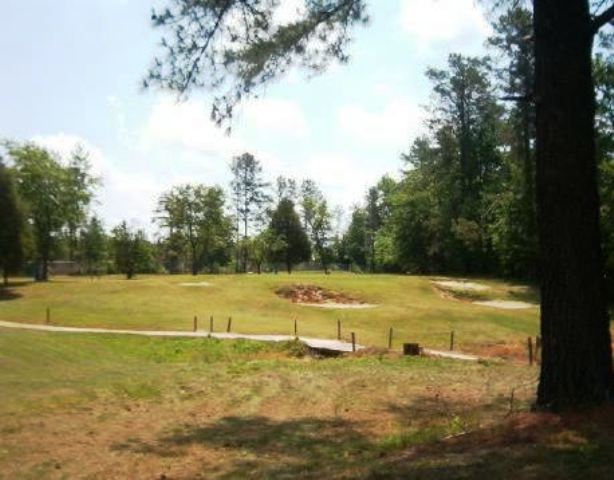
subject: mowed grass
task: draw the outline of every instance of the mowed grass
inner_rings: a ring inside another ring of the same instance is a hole
[[[228,316],[232,316],[232,331],[245,333],[292,334],[296,317],[300,335],[328,338],[337,337],[337,319],[342,321],[342,336],[349,340],[350,332],[355,331],[358,343],[370,346],[386,346],[389,328],[394,328],[394,343],[397,348],[404,342],[417,342],[430,348],[444,348],[448,346],[450,331],[454,330],[457,348],[468,352],[489,344],[526,342],[526,337],[538,334],[538,308],[523,310],[505,310],[475,305],[469,302],[444,298],[434,289],[428,277],[415,276],[300,273],[289,275],[280,273],[260,275],[140,276],[131,282],[118,275],[96,279],[73,277],[57,277],[48,283],[16,282],[0,301],[0,319],[19,322],[44,323],[47,306],[51,309],[52,323],[57,325],[162,330],[191,330],[194,315],[198,316],[200,329],[209,329],[209,317],[213,314],[216,330],[225,330]],[[353,295],[368,303],[376,304],[377,308],[361,310],[329,310],[297,305],[277,296],[275,292],[279,287],[290,284],[310,284]],[[493,289],[479,298],[519,299],[517,290],[503,281],[471,279],[490,285]],[[187,282],[210,282],[211,287],[181,286]]]
[[[503,361],[472,363],[384,354],[356,355],[332,359],[312,359],[295,343],[275,344],[207,339],[158,339],[113,335],[89,335],[0,330],[0,479],[112,478],[125,479],[264,478],[514,478],[607,478],[613,466],[614,431],[611,410],[580,417],[527,414],[533,396],[538,368]]]

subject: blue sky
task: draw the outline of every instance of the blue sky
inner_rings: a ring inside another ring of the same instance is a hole
[[[152,231],[151,218],[158,195],[173,185],[186,182],[227,185],[230,179],[228,166],[233,155],[250,150],[263,162],[266,175],[272,181],[279,173],[299,179],[308,177],[318,181],[332,204],[347,207],[362,200],[365,189],[385,173],[396,174],[401,167],[399,156],[422,129],[423,106],[428,103],[430,88],[423,75],[428,66],[443,66],[449,53],[481,54],[490,28],[473,0],[371,0],[369,10],[372,20],[369,26],[356,30],[349,65],[335,66],[319,77],[309,79],[299,70],[267,88],[262,98],[243,105],[233,123],[233,134],[228,138],[210,122],[207,93],[198,93],[178,104],[173,96],[157,91],[140,92],[139,84],[155,51],[160,35],[149,26],[150,7],[165,3],[161,0],[4,0],[0,25],[0,51],[3,72],[0,76],[0,138],[34,140],[65,156],[79,141],[90,151],[94,170],[103,180],[94,210],[100,214],[109,228],[123,219]],[[302,0],[282,0],[282,6],[289,15]]]

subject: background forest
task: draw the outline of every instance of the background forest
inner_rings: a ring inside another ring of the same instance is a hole
[[[161,193],[151,221],[159,228],[153,239],[124,222],[108,231],[94,212],[92,203],[97,185],[104,180],[92,177],[85,149],[78,149],[67,159],[32,143],[5,141],[0,166],[0,216],[0,264],[5,276],[25,270],[40,279],[48,278],[47,265],[53,260],[76,261],[82,274],[123,272],[130,278],[140,272],[235,272],[291,270],[295,267],[377,272],[488,274],[532,280],[538,278],[534,172],[534,108],[531,98],[535,63],[529,40],[533,22],[529,11],[512,7],[493,23],[494,34],[488,41],[491,56],[480,58],[451,53],[445,69],[430,69],[425,73],[432,86],[431,102],[426,107],[428,135],[413,139],[403,157],[401,174],[388,175],[376,181],[348,213],[330,205],[314,180],[281,177],[268,180],[260,161],[248,152],[231,161],[232,182],[227,189],[214,185],[186,184]],[[598,106],[597,115],[602,238],[605,255],[608,290],[612,293],[614,272],[614,168],[612,135],[614,126],[614,62],[608,51],[613,38],[600,36],[594,66]]]

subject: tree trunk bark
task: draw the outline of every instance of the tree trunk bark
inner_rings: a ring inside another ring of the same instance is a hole
[[[602,257],[599,230],[599,204],[597,191],[594,118],[595,106],[591,59],[593,34],[587,0],[534,0],[537,135],[536,140],[536,182],[538,231],[540,243],[542,364],[537,400],[537,407],[553,409],[600,403],[612,396],[612,356],[608,316],[604,293]]]

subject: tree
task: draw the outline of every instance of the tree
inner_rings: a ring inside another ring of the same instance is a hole
[[[291,273],[294,265],[301,262],[309,260],[311,256],[311,250],[308,237],[301,224],[300,219],[294,208],[294,203],[288,199],[283,199],[278,205],[271,218],[270,229],[274,235],[284,242],[279,242],[277,246],[281,248],[274,252],[273,257],[274,261],[284,263],[289,274]]]
[[[604,402],[614,395],[611,340],[604,290],[595,143],[595,96],[592,73],[593,36],[614,18],[614,6],[601,0],[534,0],[533,32],[535,59],[536,142],[536,197],[540,259],[541,317],[543,355],[537,405],[551,409]],[[273,22],[273,14],[279,6],[279,2],[248,2],[237,0],[222,2],[193,2],[189,0],[172,0],[169,8],[153,14],[154,26],[169,29],[173,37],[163,42],[164,56],[156,60],[146,81],[186,94],[195,86],[215,90],[224,87],[229,89],[215,98],[211,113],[218,123],[231,116],[233,105],[252,94],[258,86],[274,79],[296,64],[304,64],[321,71],[331,59],[346,60],[345,49],[352,26],[366,19],[365,2],[361,0],[340,0],[306,2],[306,8],[297,20],[280,26]],[[493,5],[507,4],[512,0],[490,0]]]
[[[240,239],[240,223],[243,223],[243,237],[247,239],[249,226],[251,222],[263,220],[263,214],[266,204],[271,200],[267,194],[265,189],[270,185],[262,179],[262,167],[259,161],[250,153],[245,153],[234,158],[231,165],[231,169],[233,176],[231,184],[232,197],[235,209],[236,219],[237,246]],[[244,273],[247,268],[247,258],[243,256],[242,266]],[[237,270],[239,267],[239,253],[237,249]]]
[[[75,251],[77,247],[78,239],[78,230],[86,219],[87,213],[87,209],[93,199],[94,193],[94,188],[99,184],[99,180],[90,174],[91,167],[89,159],[89,154],[82,145],[77,145],[71,154],[69,162],[65,169],[66,177],[66,183],[64,191],[65,198],[64,202],[68,245],[68,257],[70,261],[75,260]]]
[[[382,223],[379,207],[379,190],[375,187],[370,187],[367,193],[366,212],[366,220],[365,224],[366,232],[366,239],[368,263],[370,271],[374,273],[376,269],[376,251],[375,246],[377,233],[381,227]]]
[[[48,151],[33,144],[8,144],[8,151],[14,162],[18,193],[25,203],[27,218],[33,226],[38,264],[37,279],[44,281],[48,280],[48,264],[63,228],[80,217],[87,203],[84,199],[92,197],[90,189],[94,182],[91,178],[86,165],[81,163],[73,163],[68,167],[64,167],[59,159]]]
[[[220,187],[207,187],[203,185],[186,185],[175,187],[161,196],[158,202],[157,219],[160,225],[169,228],[169,237],[177,241],[178,236],[185,239],[190,253],[191,273],[196,276],[203,264],[213,265],[215,261],[221,259],[220,255],[228,245],[230,241],[229,237],[231,229],[230,220],[224,215],[224,193]]]
[[[151,256],[151,252],[145,234],[142,230],[134,231],[130,229],[125,221],[113,229],[112,234],[112,243],[115,267],[118,272],[125,274],[128,280],[133,279],[136,273],[146,272],[150,270],[152,261]]]
[[[99,275],[103,270],[107,255],[107,238],[101,220],[96,216],[92,216],[80,233],[80,245],[81,259],[85,266],[86,272],[90,275]]]
[[[507,100],[506,121],[504,167],[504,181],[502,187],[495,192],[491,200],[494,213],[490,230],[494,248],[505,274],[510,276],[536,278],[537,274],[537,233],[535,199],[535,106],[532,100],[535,76],[535,62],[533,48],[531,41],[533,20],[531,11],[521,6],[517,5],[509,8],[501,15],[493,25],[494,34],[488,41],[503,60],[502,65],[497,70],[502,98]]]
[[[287,198],[293,201],[296,201],[298,189],[296,180],[282,176],[278,176],[276,180],[276,190],[277,202],[279,203],[282,199]]]
[[[0,217],[2,220],[0,222],[0,269],[2,270],[4,287],[8,285],[8,279],[9,275],[17,272],[21,266],[23,258],[22,232],[23,226],[23,219],[12,176],[0,157]]]
[[[326,274],[329,274],[329,267],[332,260],[332,252],[330,243],[332,234],[332,215],[328,207],[328,204],[321,191],[313,180],[303,180],[301,187],[301,205],[304,224],[313,245],[317,259],[321,264]]]
[[[349,261],[348,263],[358,265],[360,269],[365,269],[368,263],[367,240],[367,228],[366,230],[367,216],[365,210],[356,206],[352,212],[351,221],[342,241],[345,255]]]

